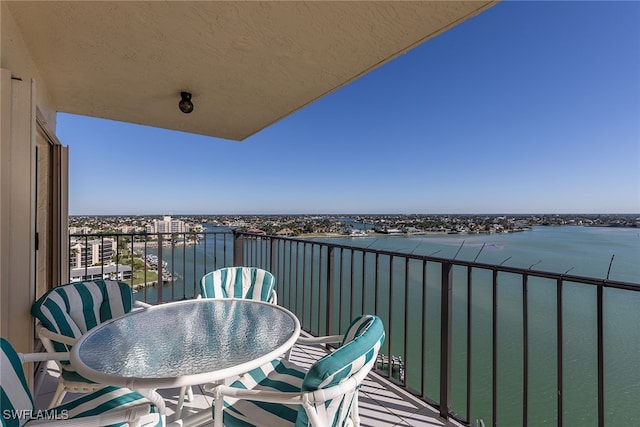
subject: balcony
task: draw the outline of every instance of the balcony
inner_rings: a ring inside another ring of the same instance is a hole
[[[114,238],[117,249],[116,264],[129,265],[135,273],[130,281],[138,299],[154,304],[195,297],[199,280],[206,271],[230,265],[252,265],[272,271],[277,279],[278,303],[296,313],[304,331],[313,335],[335,334],[345,329],[351,318],[360,313],[375,313],[385,321],[387,336],[378,365],[363,391],[363,425],[449,425],[458,425],[539,425],[546,422],[558,425],[631,425],[634,420],[634,391],[639,386],[631,368],[629,377],[620,379],[620,366],[635,367],[639,359],[631,360],[614,350],[636,339],[623,333],[619,325],[634,322],[638,315],[616,309],[622,301],[640,302],[640,287],[636,284],[436,257],[378,250],[299,239],[220,230],[206,233],[85,235],[71,236],[77,239]],[[294,356],[309,363],[320,354],[298,346]],[[208,406],[207,394],[200,396]],[[166,390],[169,400],[176,397]]]
[[[429,427],[439,426],[446,427],[459,427],[462,425],[454,421],[447,421],[440,418],[437,410],[388,381],[382,375],[371,373],[361,388],[359,399],[361,422],[362,427],[404,426]],[[47,373],[39,390],[36,400],[36,408],[46,408],[53,396],[57,383],[56,379],[58,372],[55,363],[50,363],[47,367]],[[187,416],[202,409],[211,408],[213,402],[211,392],[205,392],[200,386],[193,389],[194,395],[193,401],[184,403],[183,416]],[[323,356],[326,352],[316,347],[296,345],[290,359],[301,366],[309,366],[316,360]],[[179,394],[179,389],[158,390],[164,398],[167,404],[167,413],[168,421],[172,422]],[[65,401],[71,400],[79,396],[70,393],[65,397]],[[213,422],[209,422],[203,426],[213,426]]]

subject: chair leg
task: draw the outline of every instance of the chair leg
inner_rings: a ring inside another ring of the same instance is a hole
[[[52,408],[56,406],[60,405],[66,393],[66,392],[63,381],[59,379],[58,385],[51,402],[48,408]]]
[[[223,396],[221,396],[216,393],[216,395],[214,398],[214,427],[223,427],[223,405],[224,401]]]
[[[189,386],[182,386],[180,389],[179,397],[176,408],[175,415],[175,420],[181,419],[181,415],[184,404],[185,396],[186,393],[190,392],[192,393],[191,387]]]
[[[192,386],[188,386],[186,399],[188,402],[192,402],[194,398]]]
[[[290,361],[291,356],[293,348],[293,347],[287,351],[283,357],[285,360]]]
[[[352,425],[355,427],[359,427],[360,425],[360,419],[358,407],[358,391],[356,388],[354,399],[352,405],[351,415]]]

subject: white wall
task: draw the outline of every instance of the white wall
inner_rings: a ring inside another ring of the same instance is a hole
[[[0,2],[1,38],[0,57],[0,219],[0,334],[10,341],[18,351],[27,352],[34,350],[34,329],[30,309],[35,299],[34,267],[35,263],[35,175],[36,107],[40,110],[50,129],[55,131],[55,116],[45,84],[33,62],[19,29],[4,2]]]

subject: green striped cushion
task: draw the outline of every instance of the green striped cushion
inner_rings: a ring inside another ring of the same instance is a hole
[[[27,410],[34,410],[34,402],[26,381],[20,359],[10,343],[3,338],[0,338],[1,355],[0,356],[0,408],[2,412],[0,415],[1,426],[14,427],[22,426],[27,420],[22,417],[18,417],[14,411]]]
[[[298,413],[297,405],[287,405],[276,403],[259,402],[247,400],[241,400],[225,397],[224,423],[225,427],[242,427],[255,425],[256,420],[260,420],[260,425],[271,426],[291,425],[295,424]],[[286,360],[275,360],[242,376],[239,380],[235,381],[232,386],[237,388],[269,391],[300,392],[301,387],[306,371],[293,363]]]
[[[301,387],[302,391],[313,391],[339,385],[361,369],[371,369],[378,352],[384,341],[385,335],[383,323],[379,317],[371,315],[366,315],[355,318],[344,337],[345,344],[316,362],[308,371]],[[327,414],[333,414],[333,421],[331,425],[338,426],[344,425],[347,420],[351,407],[352,399],[334,399],[325,403]],[[296,426],[301,427],[309,424],[306,412],[300,406]],[[347,341],[348,336],[351,340]]]
[[[370,315],[360,315],[352,321],[343,337],[342,341],[340,345],[342,346],[358,337],[364,333],[374,322],[376,316]]]
[[[275,284],[275,277],[269,272],[262,269],[251,267],[231,267],[227,268],[222,268],[205,274],[201,280],[200,288],[202,297],[207,298],[236,298],[251,299],[263,301],[272,301]]]
[[[0,407],[2,411],[0,415],[0,422],[3,427],[21,427],[28,421],[28,415],[39,417],[58,417],[78,418],[101,414],[113,409],[126,408],[148,403],[148,400],[138,393],[128,389],[108,386],[98,391],[83,396],[68,403],[40,412],[35,410],[33,399],[28,387],[20,359],[11,344],[6,339],[0,338],[0,346],[2,351],[0,355]],[[161,427],[164,423],[159,415],[157,421],[144,425]],[[123,426],[127,423],[120,423],[115,426]],[[156,412],[156,408],[152,405],[152,411]]]
[[[131,289],[127,283],[109,280],[90,281],[73,283],[56,287],[44,294],[31,308],[31,314],[41,322],[43,326],[53,332],[75,338],[79,338],[84,333],[103,322],[131,311],[133,301]],[[62,352],[70,350],[70,346],[54,342],[53,344],[56,351]]]
[[[109,386],[94,392],[85,395],[68,403],[57,406],[51,410],[58,414],[67,414],[69,418],[78,418],[102,414],[110,410],[127,408],[142,404],[148,403],[148,400],[140,394],[129,389]],[[163,423],[160,416],[158,416],[158,421],[150,423],[144,424],[146,426],[153,426],[162,427]],[[125,423],[118,423],[113,426],[123,426],[128,425]],[[152,412],[156,412],[156,408],[152,406]]]
[[[236,381],[230,386],[244,389],[289,392],[313,391],[338,385],[361,369],[371,369],[385,336],[382,321],[376,316],[367,315],[356,318],[352,323],[347,332],[350,338],[346,344],[316,362],[308,371],[286,360],[277,360],[251,371]],[[297,427],[309,426],[308,416],[302,406],[258,402],[244,399],[241,400],[225,397],[224,425],[228,427],[295,425]],[[332,426],[343,426],[347,422],[353,400],[353,394],[346,398],[337,398],[325,403],[325,407],[321,412],[328,416]]]

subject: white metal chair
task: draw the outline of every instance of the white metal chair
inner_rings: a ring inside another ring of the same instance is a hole
[[[384,340],[385,334],[382,322],[376,315],[362,315],[353,320],[346,334],[304,340],[308,343],[340,342],[341,346],[312,365],[308,370],[285,359],[276,360],[246,374],[229,386],[219,385],[214,389],[214,427],[253,426],[284,426],[288,425],[321,427],[353,425],[358,426],[360,422],[358,412],[357,395],[360,385],[375,363],[378,352]]]
[[[277,295],[275,289],[275,278],[269,271],[254,267],[237,266],[235,267],[227,267],[218,269],[205,274],[200,281],[200,293],[199,297],[216,299],[229,298],[251,299],[263,301],[277,304]],[[180,418],[186,395],[188,400],[191,400],[193,395],[191,387],[186,386],[181,388],[176,410],[176,417]],[[216,385],[216,383],[205,386],[207,390]]]
[[[127,283],[110,280],[95,280],[67,284],[56,287],[50,290],[35,302],[31,309],[31,313],[39,322],[37,333],[47,351],[51,353],[56,352],[68,352],[78,339],[85,333],[99,324],[111,319],[122,315],[131,311],[134,305],[131,287]],[[50,406],[59,405],[67,392],[80,393],[88,393],[103,388],[105,384],[97,384],[76,373],[67,361],[57,362],[60,369],[60,375],[57,389],[51,402]],[[148,306],[148,304],[134,302],[139,306]]]
[[[8,341],[1,337],[0,371],[1,407],[0,424],[4,427],[27,427],[31,426],[64,427],[119,426],[164,426],[164,421],[149,401],[141,395],[128,389],[108,386],[67,403],[44,410],[36,410],[22,366],[23,363],[50,360],[68,360],[69,353],[17,353]]]

